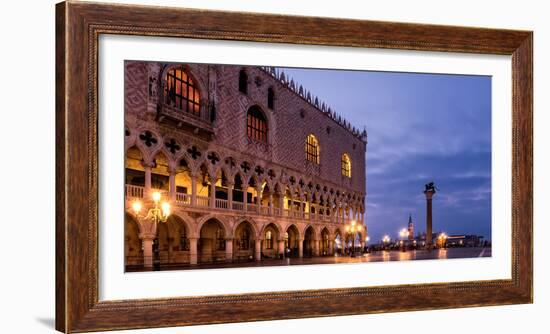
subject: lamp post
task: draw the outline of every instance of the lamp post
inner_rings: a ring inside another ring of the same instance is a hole
[[[345,225],[345,229],[348,236],[352,236],[352,246],[351,257],[355,257],[355,240],[357,233],[361,232],[362,231],[362,227],[359,223],[358,225],[354,219],[350,223]]]
[[[391,239],[389,236],[390,235],[385,235],[382,240],[384,247],[384,251],[389,243],[390,243]]]
[[[446,248],[446,243],[447,235],[445,233],[441,233],[438,237],[438,243],[440,248]]]
[[[152,195],[153,206],[147,210],[147,216],[142,216],[141,213],[143,206],[142,202],[138,200],[132,203],[132,208],[134,213],[141,225],[140,238],[142,242],[144,258],[144,268],[153,268],[153,243],[156,236],[156,231],[158,223],[165,223],[170,215],[170,203],[163,201],[161,204],[161,193],[155,190]]]
[[[405,228],[403,228],[399,233],[399,234],[401,238],[400,243],[401,249],[404,253],[405,250],[404,241],[404,239],[408,237],[409,233],[407,229]]]

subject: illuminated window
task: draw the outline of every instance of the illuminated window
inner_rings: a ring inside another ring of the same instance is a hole
[[[318,141],[316,137],[312,134],[311,134],[307,136],[305,148],[306,154],[306,159],[311,162],[318,164],[319,164],[319,150],[320,150]]]
[[[166,75],[166,85],[165,89],[166,103],[175,105],[175,107],[196,116],[200,116],[200,95],[198,89],[182,65],[182,66],[171,68]]]
[[[268,132],[267,121],[263,113],[259,107],[253,106],[248,110],[247,117],[247,133],[248,137],[254,140],[262,142],[267,143],[267,138]]]
[[[272,233],[271,231],[267,231],[265,235],[265,248],[268,249],[273,249],[273,244]]]
[[[239,74],[239,91],[245,94],[247,94],[248,80],[248,76],[245,71],[246,70],[241,70]]]
[[[342,175],[347,177],[350,178],[351,178],[351,161],[348,155],[349,154],[344,153],[342,156],[341,161],[341,167]]]
[[[267,105],[269,109],[274,109],[274,92],[273,88],[268,88],[268,94]]]

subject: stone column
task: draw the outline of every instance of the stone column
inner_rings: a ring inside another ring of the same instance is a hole
[[[189,238],[190,246],[189,252],[190,258],[190,264],[192,265],[196,265],[198,262],[198,251],[197,246],[198,242],[198,238]]]
[[[261,214],[261,207],[262,191],[261,186],[262,185],[258,186],[256,190],[257,192],[257,209],[256,207],[257,214]]]
[[[435,193],[435,189],[428,189],[424,191],[426,198],[427,205],[426,208],[426,248],[429,250],[433,249],[432,230],[432,198]]]
[[[284,212],[284,195],[281,191],[281,193],[279,193],[279,202],[280,214],[283,215],[284,215],[283,210]]]
[[[261,259],[261,241],[262,240],[259,239],[255,240],[255,259],[256,261],[260,261]]]
[[[246,212],[247,212],[248,208],[247,207],[247,188],[248,186],[243,184],[243,211]]]
[[[210,177],[210,208],[214,209],[216,206],[215,200],[216,198],[216,177],[212,177],[211,179]]]
[[[151,177],[153,164],[151,163],[146,163],[148,164],[143,164],[145,172],[145,176],[144,193],[144,198],[145,198],[149,199],[150,197],[152,185],[151,184]]]
[[[313,255],[315,256],[319,256],[319,240],[313,240]]]
[[[170,169],[169,172],[169,197],[171,202],[174,203],[176,202],[176,170],[174,169]]]
[[[298,254],[299,258],[303,258],[303,245],[304,239],[299,239],[298,248]]]
[[[234,184],[233,182],[229,182],[227,183],[228,191],[228,207],[231,211],[233,208],[233,192]]]
[[[284,259],[285,255],[284,243],[284,239],[278,241],[278,250],[279,258]]]
[[[269,214],[272,215],[273,215],[273,191],[270,191],[269,194],[269,204],[268,202],[269,210]]]
[[[228,238],[228,239],[225,240],[226,260],[228,262],[232,262],[233,256],[233,239]]]
[[[333,255],[334,253],[334,242],[333,240],[329,240],[329,248],[328,250],[329,254],[327,255]]]
[[[153,267],[153,244],[155,237],[156,236],[150,235],[146,236],[142,236],[143,260],[143,265],[145,269],[152,269]]]
[[[294,204],[294,200],[292,196],[291,196],[289,200],[290,200],[289,211],[289,217],[292,217],[293,219]]]
[[[190,175],[191,179],[191,205],[193,206],[197,206],[197,175],[193,174]]]

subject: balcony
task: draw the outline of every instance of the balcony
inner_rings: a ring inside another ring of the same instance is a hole
[[[304,212],[304,211],[284,209],[262,205],[258,209],[258,205],[254,203],[246,203],[234,201],[231,204],[228,200],[216,198],[214,200],[214,207],[211,206],[211,198],[204,196],[196,196],[196,203],[194,206],[191,194],[175,192],[175,206],[180,207],[201,210],[210,210],[214,209],[233,213],[238,212],[245,212],[248,214],[264,216],[276,216],[308,221],[312,220],[317,221],[340,223],[348,221],[350,217],[339,217],[338,222],[334,216],[325,214]],[[132,185],[126,185],[126,200],[140,199],[144,198],[145,192],[144,187]],[[165,199],[170,197],[169,192],[165,190],[158,190]]]

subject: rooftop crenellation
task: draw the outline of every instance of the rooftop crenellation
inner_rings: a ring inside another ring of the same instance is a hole
[[[311,105],[329,117],[334,121],[365,143],[367,142],[367,132],[365,127],[362,131],[354,126],[341,115],[336,112],[336,111],[323,101],[322,101],[316,96],[315,96],[308,90],[296,82],[287,74],[283,71],[275,67],[267,66],[262,66],[259,68],[277,80],[291,91],[299,96]]]

